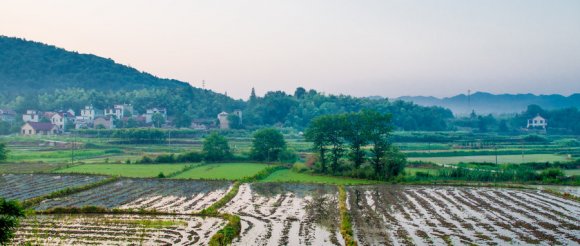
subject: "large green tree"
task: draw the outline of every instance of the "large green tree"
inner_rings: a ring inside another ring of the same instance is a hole
[[[14,232],[19,223],[19,219],[25,216],[24,210],[22,206],[16,201],[12,200],[8,201],[0,197],[0,245],[4,245],[8,243],[14,236]]]
[[[231,158],[232,155],[229,144],[226,138],[218,133],[214,132],[204,138],[203,147],[204,158],[206,161],[213,162],[222,161]]]
[[[365,115],[367,126],[369,130],[369,136],[368,140],[371,145],[371,156],[370,161],[375,173],[376,179],[384,179],[386,161],[385,159],[390,148],[391,147],[388,139],[391,131],[390,120],[391,120],[391,116],[387,114],[382,114],[372,111],[368,111]]]
[[[280,154],[286,150],[286,142],[283,135],[279,130],[272,128],[264,128],[256,131],[253,135],[253,140],[251,154],[253,159],[260,161],[267,161],[267,162],[280,160]]]
[[[331,118],[322,116],[314,119],[306,130],[304,135],[306,140],[313,143],[313,148],[317,153],[319,158],[319,162],[321,166],[321,170],[324,174],[327,170],[327,157],[326,159],[327,151],[328,139],[326,133],[326,127],[330,122]]]

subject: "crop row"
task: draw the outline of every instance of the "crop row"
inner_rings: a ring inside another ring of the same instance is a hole
[[[23,200],[44,195],[67,188],[81,186],[100,181],[105,179],[107,177],[101,176],[62,175],[42,174],[4,174],[0,176],[0,196],[9,199]]]
[[[243,184],[235,198],[223,207],[221,211],[241,216],[242,231],[241,236],[232,243],[235,245],[343,245],[344,241],[339,231],[340,216],[338,210],[337,189],[333,186],[290,184],[265,183]]]
[[[24,220],[17,232],[14,244],[27,243],[35,245],[91,245],[95,244],[104,245],[206,245],[213,232],[224,226],[224,221],[217,218],[206,218],[191,216],[154,216],[132,215],[37,215]]]
[[[568,245],[580,243],[580,226],[577,219],[580,214],[580,205],[573,201],[566,200],[537,191],[505,189],[453,187],[408,187],[386,186],[369,186],[365,187],[349,187],[350,212],[354,222],[355,237],[360,245],[399,244],[493,244],[499,245],[512,244],[561,244]]]
[[[133,209],[145,209],[176,213],[187,213],[198,212],[221,198],[227,192],[230,182],[212,181],[193,181],[150,179],[122,179],[118,181],[92,189],[74,194],[64,197],[46,200],[36,207],[37,210],[44,210],[55,207],[72,207],[95,206],[110,208]]]

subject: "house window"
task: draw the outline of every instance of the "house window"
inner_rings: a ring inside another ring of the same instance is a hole
[[[32,130],[29,130],[29,134],[32,134]]]

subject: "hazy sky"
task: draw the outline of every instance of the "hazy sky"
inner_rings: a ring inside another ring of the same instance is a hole
[[[247,98],[253,86],[260,95],[269,90],[283,90],[292,92],[298,85],[335,94],[343,93],[359,96],[379,95],[391,97],[406,95],[448,96],[472,90],[500,93],[580,93],[580,0],[521,0],[517,1],[501,0],[412,1],[370,0],[298,0],[228,1],[210,0],[156,1],[134,0],[54,1],[0,0],[0,34],[43,42],[83,53],[93,53],[162,77],[178,79],[199,87],[204,79],[207,88],[239,98]]]

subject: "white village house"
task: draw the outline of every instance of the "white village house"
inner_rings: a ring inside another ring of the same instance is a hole
[[[16,118],[16,112],[12,110],[8,109],[0,109],[0,121],[9,122],[14,122]]]
[[[66,131],[67,124],[72,123],[74,120],[74,116],[72,115],[68,112],[59,112],[54,114],[53,114],[50,120],[53,125],[57,126],[57,127],[61,133],[62,132]]]
[[[167,110],[164,108],[151,108],[153,109],[148,109],[146,110],[145,119],[145,123],[151,123],[153,120],[153,115],[158,114],[162,116],[164,120],[167,120]]]
[[[108,129],[113,129],[115,128],[113,115],[112,117],[111,115],[108,116],[99,116],[95,118],[93,124],[95,129],[101,128]]]
[[[219,128],[222,129],[230,129],[230,123],[228,117],[229,115],[231,115],[226,112],[220,112],[217,117],[219,122]],[[242,124],[242,111],[240,110],[234,110],[234,112],[232,114],[237,116],[239,120],[239,123]]]
[[[34,110],[27,110],[25,114],[22,115],[22,118],[23,122],[38,122],[40,121],[40,117],[38,111]]]
[[[529,119],[527,123],[527,128],[539,128],[546,129],[547,125],[547,120],[538,114],[537,116],[532,119]]]
[[[121,119],[126,116],[133,115],[133,106],[129,104],[117,104],[119,105],[114,105],[113,108],[105,109],[104,114],[106,116],[114,116],[118,119]]]

